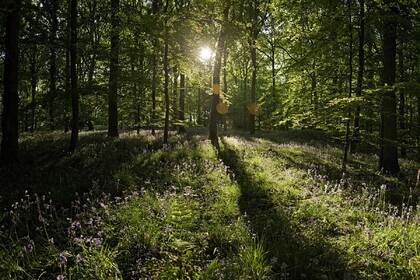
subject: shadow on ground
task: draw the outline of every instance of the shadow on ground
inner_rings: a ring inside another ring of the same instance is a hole
[[[246,166],[239,153],[225,141],[222,141],[222,147],[219,152],[219,157],[229,169],[231,173],[232,179],[236,180],[240,188],[241,194],[239,205],[242,214],[248,217],[253,231],[264,244],[266,251],[271,262],[274,274],[276,279],[351,279],[351,274],[340,259],[340,255],[325,243],[318,240],[310,240],[300,234],[297,226],[294,226],[291,217],[293,213],[290,209],[297,208],[299,201],[293,200],[285,194],[279,201],[274,202],[270,190],[264,188],[264,179],[257,178],[247,170]]]
[[[106,137],[106,133],[97,132],[81,135],[77,149],[72,155],[67,152],[69,140],[66,134],[51,134],[32,137],[22,142],[20,146],[20,162],[12,167],[0,167],[0,175],[0,207],[10,206],[10,203],[21,198],[26,190],[31,193],[46,194],[51,193],[51,197],[55,200],[58,205],[67,206],[72,201],[76,192],[81,193],[92,191],[118,194],[125,188],[120,183],[117,175],[123,166],[131,162],[136,155],[143,153],[149,153],[163,146],[159,136],[155,139],[146,134],[126,136],[116,139]]]

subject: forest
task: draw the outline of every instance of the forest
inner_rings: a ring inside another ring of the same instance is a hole
[[[0,11],[0,279],[210,279],[420,279],[420,2],[416,0],[8,0],[1,0]]]

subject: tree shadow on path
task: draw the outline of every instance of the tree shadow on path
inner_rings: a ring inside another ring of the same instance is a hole
[[[218,155],[225,165],[229,167],[230,175],[239,185],[241,193],[239,204],[241,213],[249,219],[252,230],[263,243],[269,260],[272,265],[273,274],[275,279],[352,279],[351,274],[342,261],[340,255],[324,241],[303,236],[292,217],[294,209],[299,208],[299,200],[286,192],[274,195],[273,189],[265,186],[270,183],[265,181],[262,177],[250,171],[243,159],[243,155],[237,151],[223,139]]]

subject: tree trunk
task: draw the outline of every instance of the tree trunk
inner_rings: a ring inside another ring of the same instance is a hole
[[[111,0],[111,42],[110,65],[109,89],[108,102],[108,137],[119,137],[118,126],[118,90],[119,68],[119,14],[119,0]]]
[[[417,95],[417,130],[416,128],[417,134],[417,159],[420,163],[420,95]]]
[[[67,21],[66,31],[65,52],[66,52],[65,61],[65,88],[64,117],[63,124],[64,132],[66,133],[69,131],[70,121],[69,113],[71,96],[71,81],[70,68],[71,60],[70,56],[71,36],[71,28],[70,24],[71,16],[71,3],[69,0],[68,5],[66,21]]]
[[[223,94],[226,96],[228,93],[228,89],[227,72],[227,68],[228,50],[227,45],[226,43],[224,47],[223,62]],[[223,123],[224,131],[227,131],[227,117],[225,114],[223,117]]]
[[[407,135],[405,129],[406,131],[405,109],[405,98],[404,87],[400,87],[399,92],[399,124],[402,135],[401,136],[401,146],[400,151],[402,159],[403,157],[404,159],[407,155],[405,136]],[[402,83],[405,81],[404,55],[404,45],[402,39],[400,45],[398,54],[399,62],[399,82]]]
[[[353,37],[352,14],[352,0],[347,0],[348,5],[349,27],[349,78],[348,76],[349,82],[349,90],[348,97],[350,98],[352,97],[352,93],[353,69]],[[348,159],[348,153],[350,142],[350,122],[351,114],[349,109],[348,111],[346,125],[346,133],[345,138],[344,155],[342,165],[342,171],[345,172],[346,170],[346,166]]]
[[[253,21],[251,31],[251,64],[252,68],[251,89],[251,106],[249,111],[250,119],[249,127],[251,136],[255,134],[255,120],[257,104],[256,103],[256,99],[257,65],[257,61],[256,42],[258,33],[257,26],[257,5],[258,5],[256,0],[254,0],[253,3],[254,7],[253,8]]]
[[[168,40],[168,30],[167,23],[165,23],[165,35],[164,56],[163,61],[164,67],[163,65],[164,71],[164,87],[165,109],[165,117],[164,130],[164,134],[163,143],[166,144],[168,143],[169,129],[169,120],[170,108],[169,87],[169,74],[168,51],[169,47]]]
[[[202,119],[201,104],[202,100],[201,102],[202,89],[200,88],[198,88],[197,91],[197,122],[196,120],[197,124],[197,125],[201,125],[202,123]]]
[[[152,135],[155,135],[156,110],[156,100],[157,86],[158,64],[157,57],[159,50],[159,42],[156,37],[153,40],[153,49],[151,62],[152,64],[152,82],[151,87],[152,101],[151,122],[151,131]],[[153,0],[152,3],[152,13],[153,15],[157,15],[160,9],[160,4],[161,6],[160,0]]]
[[[30,130],[32,134],[35,131],[36,127],[36,121],[35,117],[36,113],[36,95],[38,78],[37,75],[37,67],[36,63],[37,57],[37,47],[38,46],[34,45],[32,50],[31,59],[30,57],[31,63],[30,67],[31,71],[31,126]]]
[[[274,42],[272,42],[270,43],[271,49],[271,68],[272,84],[271,95],[272,99],[271,104],[272,104],[270,109],[272,114],[275,110],[276,98],[276,76],[275,57],[275,53],[276,47]]]
[[[217,148],[219,148],[218,135],[217,129],[220,116],[217,110],[217,106],[220,100],[220,79],[222,54],[224,49],[227,22],[228,22],[229,11],[231,5],[229,0],[224,9],[223,21],[221,30],[219,35],[214,64],[213,73],[213,93],[211,97],[210,119],[209,130],[209,138],[212,144]]]
[[[185,133],[185,74],[181,73],[180,78],[180,87],[179,106],[179,114],[178,119],[179,117],[179,122],[182,123],[179,127],[179,133]]]
[[[57,16],[58,4],[57,0],[52,0],[50,4],[51,5],[50,10],[51,22],[51,26],[49,42],[50,46],[50,61],[49,70],[50,80],[48,98],[48,103],[49,125],[51,130],[55,130],[54,109],[54,101],[57,95],[57,51],[56,39],[57,35],[58,27],[58,20]]]
[[[387,10],[383,12],[384,27],[383,40],[383,62],[384,68],[383,77],[384,85],[387,86],[383,94],[381,103],[382,119],[381,124],[383,137],[381,141],[381,150],[379,166],[382,171],[389,174],[397,174],[400,170],[398,162],[397,132],[396,103],[396,98],[394,86],[396,73],[396,51],[397,23],[395,19],[397,13],[394,8],[390,7],[392,0],[389,0],[384,3],[388,5]]]
[[[78,87],[77,64],[77,4],[77,0],[71,0],[70,17],[70,88],[72,108],[71,134],[70,146],[69,148],[70,152],[73,152],[77,146],[79,130],[79,95],[77,85]]]
[[[3,110],[2,117],[2,137],[0,159],[5,163],[11,163],[17,161],[18,157],[18,108],[19,104],[18,89],[18,60],[19,56],[18,43],[20,24],[20,11],[21,1],[17,0],[12,4],[10,4],[10,9],[6,16],[5,25],[5,49],[4,72]]]
[[[173,122],[176,123],[178,122],[178,114],[179,116],[178,107],[178,103],[179,99],[178,92],[178,76],[179,76],[178,72],[178,68],[179,67],[175,66],[173,68],[173,90],[172,103],[173,115],[172,113],[173,118]]]
[[[356,93],[356,97],[361,97],[362,93],[363,85],[364,70],[365,56],[364,48],[365,40],[365,0],[359,0],[360,9],[359,18],[360,23],[359,40],[358,69],[357,84]],[[350,153],[356,153],[357,147],[360,142],[360,116],[361,108],[359,104],[356,108],[354,123],[354,127],[353,138],[351,142]]]

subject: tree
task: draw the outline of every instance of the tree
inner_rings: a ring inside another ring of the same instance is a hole
[[[185,74],[181,73],[180,78],[180,87],[179,106],[179,114],[178,118],[181,125],[179,125],[178,132],[181,133],[185,133]]]
[[[164,138],[163,140],[164,144],[168,144],[169,124],[170,105],[169,92],[169,68],[168,53],[169,49],[168,34],[168,29],[167,22],[165,22],[165,26],[164,51],[163,65],[164,71],[164,87],[165,109],[165,113],[164,134]]]
[[[348,82],[349,90],[348,97],[351,98],[352,96],[353,86],[352,88],[353,80],[353,35],[352,12],[352,0],[347,0],[348,10],[348,16],[349,20],[348,24],[349,30],[349,65]],[[350,119],[351,113],[349,110],[346,123],[345,145],[344,148],[344,156],[342,166],[343,171],[347,170],[346,169],[346,165],[348,160],[348,156],[350,141]]]
[[[209,134],[209,138],[212,144],[217,148],[219,147],[218,137],[218,133],[217,129],[220,116],[217,110],[217,106],[220,101],[220,78],[222,62],[222,56],[224,48],[226,32],[226,28],[228,20],[229,12],[231,5],[230,1],[228,0],[225,5],[223,13],[223,21],[217,44],[214,62],[213,71],[213,92],[210,103],[210,115]]]
[[[51,23],[51,27],[49,35],[50,58],[49,65],[49,82],[48,105],[49,121],[50,129],[53,130],[55,129],[54,110],[54,101],[56,97],[57,93],[57,45],[56,40],[57,42],[58,20],[57,16],[58,6],[58,0],[52,0],[48,2],[49,16]]]
[[[362,94],[363,84],[364,71],[365,57],[364,47],[365,43],[365,0],[359,0],[359,4],[360,8],[359,17],[360,28],[359,33],[359,39],[358,62],[358,73],[357,78],[356,97],[360,98]],[[361,106],[357,104],[354,120],[354,130],[350,148],[350,153],[355,153],[357,149],[357,146],[360,141],[360,120]]]
[[[71,137],[69,151],[73,152],[77,146],[79,130],[79,99],[78,84],[77,61],[77,4],[77,0],[71,0],[70,5],[70,89],[72,110],[71,131]]]
[[[0,159],[6,163],[11,163],[17,161],[18,157],[18,108],[19,104],[18,89],[19,50],[19,46],[18,42],[20,25],[20,18],[21,0],[17,0],[15,1],[9,1],[8,11],[6,16],[5,25],[6,34],[5,41],[4,83],[3,102],[2,127],[2,137]]]
[[[251,6],[252,11],[251,12],[252,16],[252,20],[250,32],[250,45],[251,65],[252,69],[251,88],[251,103],[249,107],[250,119],[249,123],[249,127],[251,135],[255,135],[255,118],[257,111],[256,95],[257,85],[257,50],[256,43],[259,31],[258,26],[258,11],[259,9],[258,4],[259,0],[253,0]]]
[[[117,103],[118,97],[118,90],[119,68],[119,0],[111,0],[111,40],[110,63],[109,92],[108,99],[108,137],[118,137],[118,107]]]
[[[385,85],[385,89],[381,101],[381,146],[379,167],[383,172],[391,174],[396,174],[399,172],[397,138],[396,96],[394,87],[396,76],[396,49],[397,27],[397,21],[396,19],[398,14],[396,6],[396,1],[390,0],[386,0],[383,12],[383,63],[384,67],[383,74],[383,80]]]

